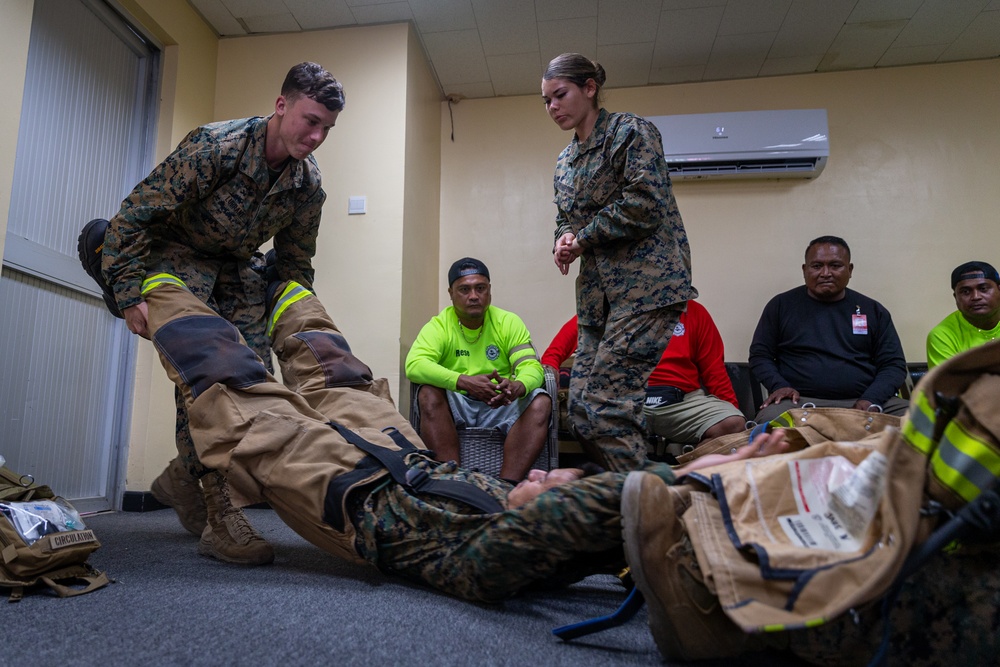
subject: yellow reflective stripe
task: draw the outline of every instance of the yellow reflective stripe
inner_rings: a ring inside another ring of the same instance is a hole
[[[788,411],[782,413],[769,422],[774,428],[795,428],[792,417]]]
[[[938,446],[931,459],[931,468],[935,476],[944,484],[969,503],[993,484],[1000,475],[1000,454],[985,442],[971,435],[960,422],[953,420],[946,427]]]
[[[782,632],[790,629],[813,628],[825,624],[828,620],[824,617],[818,617],[820,618],[810,619],[801,624],[796,624],[791,626],[784,624],[772,624],[766,625],[759,629],[764,632]]]
[[[907,418],[902,426],[901,432],[905,441],[926,456],[930,455],[934,448],[934,443],[933,439],[935,422],[934,410],[930,406],[926,396],[922,391],[917,391],[911,399],[911,406]]]
[[[272,334],[278,320],[283,313],[290,305],[303,298],[312,294],[312,293],[297,282],[290,281],[279,297],[272,311],[267,332],[268,337]]]
[[[165,273],[161,273],[148,277],[143,281],[141,289],[141,294],[145,294],[159,286],[166,284],[172,284],[186,289],[186,284],[179,278],[170,274]]]

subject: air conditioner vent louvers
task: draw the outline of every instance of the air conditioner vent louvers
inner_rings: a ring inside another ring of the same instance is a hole
[[[661,133],[665,156],[672,179],[815,178],[824,170],[829,154],[826,111],[822,109],[733,112],[648,117]]]

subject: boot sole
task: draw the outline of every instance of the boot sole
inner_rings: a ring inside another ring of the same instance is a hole
[[[255,566],[264,565],[272,563],[274,559],[274,555],[273,551],[269,554],[265,554],[257,558],[238,558],[226,555],[214,549],[211,543],[201,539],[199,543],[198,550],[199,555],[232,564],[248,566]]]
[[[661,654],[667,660],[687,660],[679,642],[676,638],[678,630],[670,620],[669,614],[664,603],[656,596],[645,572],[641,557],[641,534],[640,527],[643,518],[640,511],[642,483],[647,473],[632,473],[627,476],[623,487],[621,503],[621,512],[626,560],[629,566],[631,575],[636,586],[643,595],[647,604],[650,630]],[[665,511],[673,511],[673,508],[661,508]],[[664,567],[668,563],[664,560]]]
[[[113,292],[107,284],[99,269],[94,270],[91,264],[92,256],[87,241],[96,227],[102,225],[107,227],[108,221],[101,219],[93,219],[85,225],[78,239],[78,256],[85,271],[97,284],[101,290],[103,299],[108,310],[117,318],[124,319],[118,308]],[[103,241],[94,248],[94,254],[103,247]]]

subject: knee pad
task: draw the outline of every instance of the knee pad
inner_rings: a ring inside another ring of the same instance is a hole
[[[239,332],[232,324],[217,316],[205,315],[194,315],[173,320],[160,328],[153,336],[153,342],[166,361],[170,363],[190,390],[194,398],[217,382],[238,389],[262,383],[267,379],[267,371],[254,352],[241,342]]]
[[[373,374],[369,367],[354,355],[347,341],[341,334],[331,331],[308,331],[295,334],[294,337],[304,342],[313,354],[324,375],[326,387],[356,386],[373,382]]]

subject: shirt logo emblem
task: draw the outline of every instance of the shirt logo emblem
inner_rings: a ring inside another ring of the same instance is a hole
[[[673,333],[674,336],[681,336],[685,335],[685,327],[684,323],[678,322],[675,327]]]
[[[486,356],[490,361],[494,361],[498,359],[500,355],[500,349],[495,345],[492,344],[487,347],[486,352]]]

